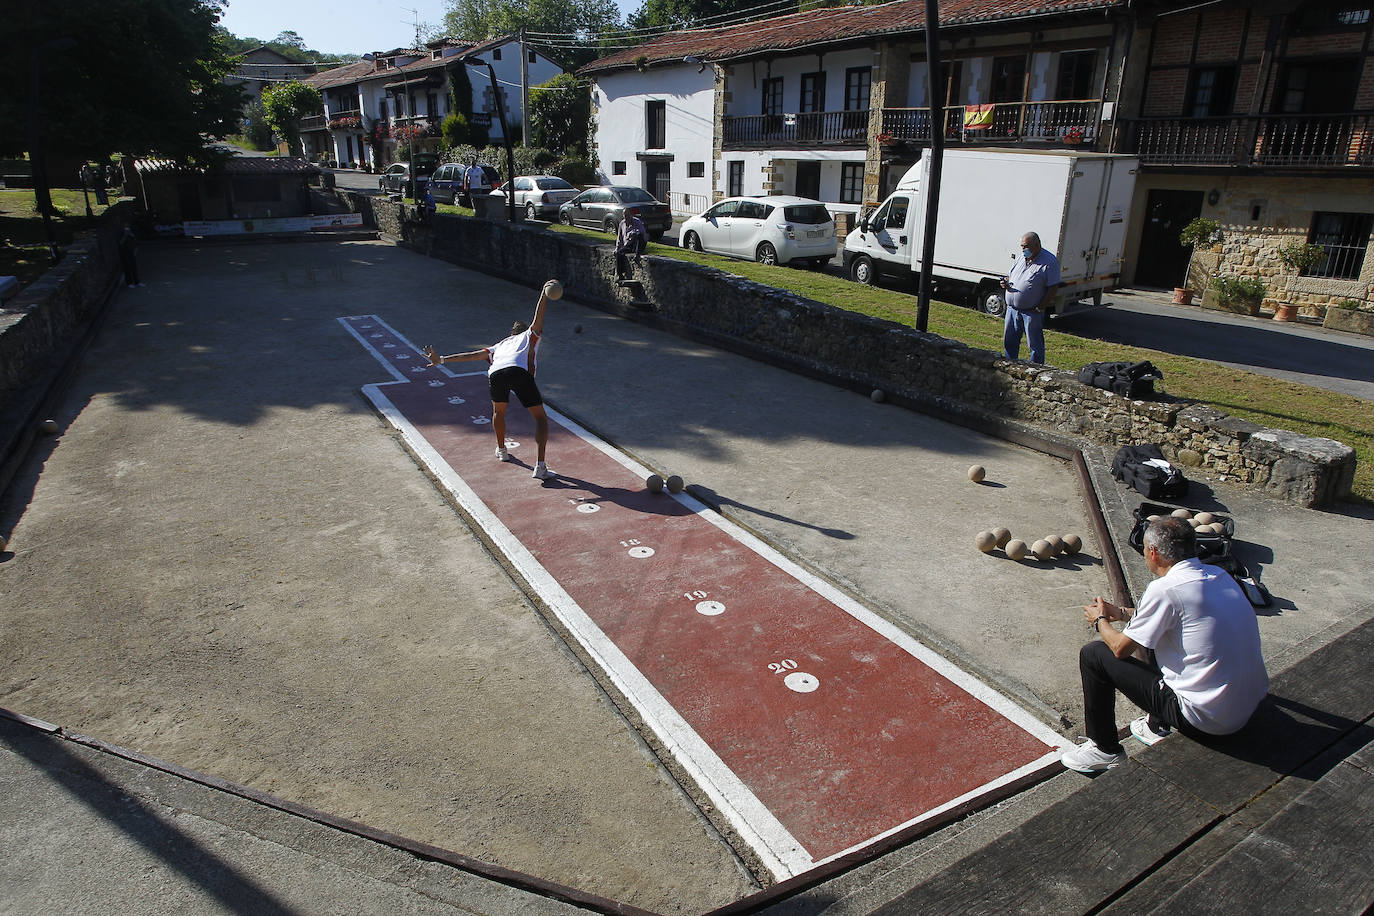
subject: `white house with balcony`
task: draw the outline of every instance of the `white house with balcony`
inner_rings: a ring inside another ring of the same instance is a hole
[[[513,36],[505,36],[474,45],[443,39],[431,42],[423,49],[397,49],[365,55],[365,60],[319,73],[305,80],[321,90],[325,113],[302,124],[309,156],[375,168],[394,159],[396,149],[414,133],[417,148],[438,148],[441,122],[451,111],[451,88],[454,69],[465,66],[472,92],[472,121],[488,128],[490,143],[505,142],[496,100],[499,91],[508,124],[518,138],[524,113],[521,79],[532,87],[564,72],[561,66]]]
[[[592,79],[597,158],[604,181],[642,186],[680,211],[697,212],[712,199],[735,195],[790,194],[821,200],[837,216],[857,213],[881,199],[931,141],[932,122],[925,55],[924,0],[895,0],[874,6],[824,8],[727,27],[670,33],[591,63],[578,72]],[[1127,0],[1089,0],[1069,5],[1053,0],[1005,0],[991,10],[983,0],[944,0],[941,5],[941,54],[945,75],[936,93],[945,110],[941,128],[946,144],[1052,148],[1080,144],[1096,149],[1114,109],[1109,95],[1120,92],[1120,70],[1108,64],[1123,57],[1131,34]]]

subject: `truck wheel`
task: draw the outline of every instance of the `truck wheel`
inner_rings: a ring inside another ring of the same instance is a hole
[[[1003,290],[999,286],[985,285],[979,288],[977,295],[977,302],[978,310],[990,315],[998,317],[1005,315],[1006,309],[1006,303]]]
[[[698,235],[694,232],[688,231],[682,240],[682,247],[691,251],[698,252],[702,251],[702,247]]]
[[[850,266],[850,277],[853,281],[868,285],[875,285],[877,281],[877,273],[871,259],[866,256],[861,256],[854,259]]]
[[[756,260],[760,263],[766,265],[776,265],[778,262],[778,256],[775,248],[770,242],[763,242],[758,247],[756,253]]]

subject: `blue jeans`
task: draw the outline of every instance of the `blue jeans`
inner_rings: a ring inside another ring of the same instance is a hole
[[[1032,362],[1043,364],[1045,359],[1045,346],[1043,332],[1045,316],[1043,311],[1022,312],[1008,307],[1005,314],[1004,337],[1004,354],[1009,359],[1019,359],[1020,343],[1022,335],[1026,336],[1030,351],[1029,357]]]

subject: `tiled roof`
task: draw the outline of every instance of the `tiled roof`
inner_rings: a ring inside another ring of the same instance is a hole
[[[359,82],[366,79],[383,78],[400,86],[406,76],[433,70],[442,70],[481,48],[496,46],[513,39],[508,36],[503,38],[491,40],[459,54],[433,59],[428,51],[395,51],[377,55],[379,57],[387,57],[395,55],[417,55],[422,58],[403,66],[377,70],[373,61],[359,61],[319,73],[302,80],[322,90]]]
[[[925,0],[894,0],[880,5],[819,9],[722,28],[692,30],[667,33],[634,48],[623,50],[586,65],[578,72],[588,74],[632,67],[641,56],[651,63],[678,61],[688,55],[715,62],[779,51],[863,40],[871,37],[924,31],[925,23]],[[944,0],[940,7],[940,28],[1008,20],[1050,17],[1063,14],[1124,6],[1127,0]]]
[[[302,80],[306,84],[312,85],[322,90],[352,83],[373,76],[383,75],[389,71],[374,73],[373,63],[368,61],[358,61],[317,73]]]

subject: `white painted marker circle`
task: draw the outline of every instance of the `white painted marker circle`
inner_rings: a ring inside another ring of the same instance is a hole
[[[724,605],[717,601],[707,600],[696,603],[695,607],[696,611],[701,614],[707,616],[714,616],[722,614],[726,609]]]
[[[448,402],[452,405],[460,405],[467,402],[464,398],[456,396],[448,398]]]
[[[444,387],[445,383],[443,381],[437,380],[431,380],[427,383],[429,387]]]
[[[491,423],[491,419],[483,416],[481,417],[474,417],[472,421],[474,425],[482,425]]]
[[[508,450],[520,448],[520,442],[507,438],[505,444],[505,446]]]
[[[582,503],[576,506],[576,511],[586,514],[591,514],[599,511],[601,507],[597,504],[591,503]]]
[[[803,672],[794,672],[784,677],[784,684],[790,689],[799,693],[808,693],[817,690],[819,686],[819,680],[811,674]]]
[[[653,548],[645,546],[637,546],[629,549],[628,553],[631,557],[641,559],[653,556],[655,552]]]

